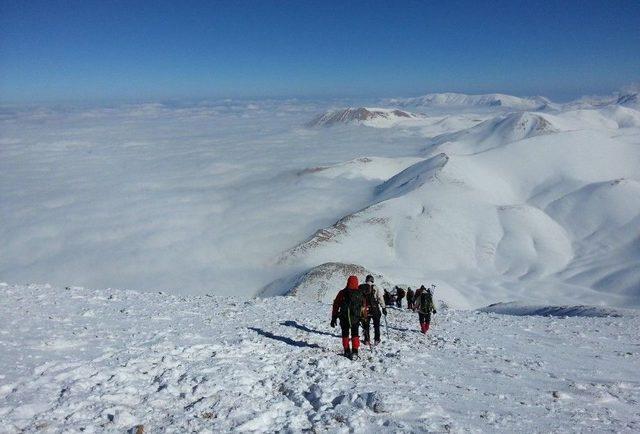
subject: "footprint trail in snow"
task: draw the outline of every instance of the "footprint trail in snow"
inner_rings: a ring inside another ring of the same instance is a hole
[[[164,294],[114,290],[59,289],[45,286],[1,286],[0,319],[0,425],[4,431],[124,432],[143,424],[145,432],[198,430],[202,432],[304,430],[357,431],[500,431],[505,432],[592,431],[640,431],[640,318],[633,313],[619,318],[509,316],[473,311],[441,310],[429,335],[420,335],[415,315],[405,310],[389,309],[389,340],[384,329],[382,345],[362,348],[362,359],[352,362],[340,356],[339,330],[329,328],[330,305],[300,301],[291,297],[248,300],[205,296],[183,297]]]

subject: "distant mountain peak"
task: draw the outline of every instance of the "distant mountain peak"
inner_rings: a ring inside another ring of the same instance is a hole
[[[328,111],[310,121],[307,125],[309,127],[317,127],[330,126],[338,124],[357,124],[366,123],[367,121],[384,120],[396,121],[397,120],[419,118],[420,116],[409,112],[397,109],[375,108],[357,107],[359,108],[350,108]]]

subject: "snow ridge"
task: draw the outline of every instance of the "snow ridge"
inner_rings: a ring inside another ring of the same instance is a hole
[[[496,93],[490,94],[470,95],[458,93],[433,93],[422,96],[409,98],[390,99],[387,103],[402,107],[447,107],[451,108],[460,107],[498,107],[528,110],[540,110],[552,104],[551,101],[546,98],[538,96],[529,98],[523,98],[510,95]]]

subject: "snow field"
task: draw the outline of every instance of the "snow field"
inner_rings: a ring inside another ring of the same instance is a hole
[[[337,432],[406,431],[570,432],[591,431],[635,432],[640,428],[638,368],[640,364],[639,316],[630,314],[620,317],[533,317],[440,309],[428,336],[419,334],[416,315],[405,310],[389,309],[389,339],[383,327],[383,343],[374,349],[362,348],[362,359],[352,362],[339,356],[340,342],[337,329],[329,328],[330,306],[286,297],[246,300],[227,297],[188,296],[115,290],[62,289],[45,285],[1,286],[0,316],[0,424],[4,432],[122,432],[143,424],[146,432],[300,431],[306,429]]]

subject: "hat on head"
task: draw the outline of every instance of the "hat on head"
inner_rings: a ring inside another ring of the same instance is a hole
[[[359,283],[357,277],[352,275],[353,276],[349,276],[347,282],[347,288],[350,289],[358,289]]]

